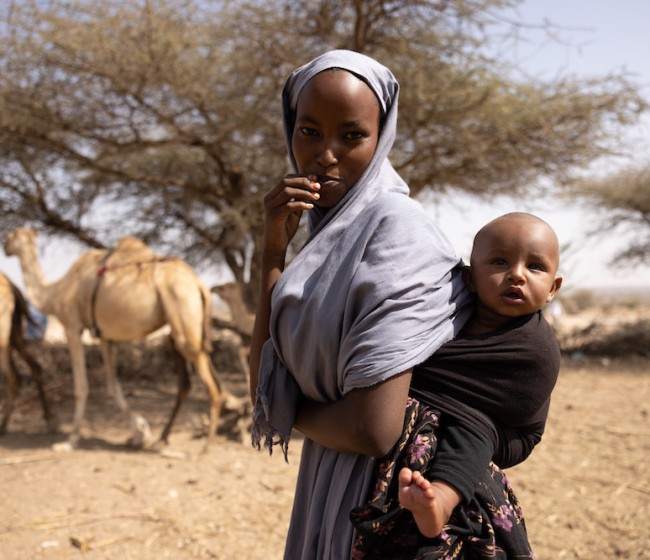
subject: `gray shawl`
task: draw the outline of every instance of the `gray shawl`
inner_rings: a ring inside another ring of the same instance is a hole
[[[269,448],[280,443],[286,452],[299,398],[328,403],[343,398],[349,391],[377,384],[418,364],[455,335],[468,315],[467,296],[458,268],[460,261],[445,237],[417,203],[408,196],[409,190],[387,159],[396,134],[398,83],[388,69],[370,58],[355,52],[336,50],[321,56],[290,74],[283,91],[283,115],[289,155],[295,167],[291,146],[297,99],[303,86],[315,75],[328,68],[346,69],[367,83],[380,101],[384,123],[373,159],[357,183],[337,206],[324,213],[317,208],[309,212],[310,238],[282,275],[273,291],[269,341],[263,346],[253,428],[253,443],[259,447],[261,441]],[[285,559],[348,559],[353,534],[348,512],[366,498],[374,461],[370,457],[334,452],[307,439],[304,443],[290,529],[285,554]]]

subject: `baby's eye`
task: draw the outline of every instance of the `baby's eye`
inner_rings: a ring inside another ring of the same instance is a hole
[[[545,271],[545,267],[541,264],[537,263],[533,263],[529,265],[528,264],[528,268],[532,270]]]
[[[497,266],[503,266],[507,265],[507,261],[505,259],[499,258],[495,258],[491,260],[490,263]]]

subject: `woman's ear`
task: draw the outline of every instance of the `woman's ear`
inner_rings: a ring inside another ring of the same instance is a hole
[[[562,276],[556,276],[554,280],[546,300],[546,304],[552,301],[559,290],[562,284],[563,279]]]
[[[466,286],[471,293],[476,293],[476,287],[473,278],[471,267],[466,265],[462,269],[462,275]]]

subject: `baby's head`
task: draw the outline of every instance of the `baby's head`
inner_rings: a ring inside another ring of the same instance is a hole
[[[504,317],[514,317],[532,313],[540,309],[554,298],[562,283],[562,278],[558,275],[559,261],[559,244],[555,232],[546,222],[531,214],[516,212],[498,217],[481,228],[475,236],[470,261],[470,267],[465,277],[470,290],[477,295],[478,307]]]

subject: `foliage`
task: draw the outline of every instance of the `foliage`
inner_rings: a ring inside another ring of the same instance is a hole
[[[426,190],[441,194],[457,189],[481,196],[525,191],[543,177],[563,185],[571,182],[574,170],[613,150],[611,138],[621,126],[633,123],[646,104],[623,74],[588,80],[569,79],[517,81],[497,57],[488,56],[494,29],[508,29],[503,15],[519,3],[514,0],[289,0],[192,2],[188,0],[131,1],[109,0],[25,0],[9,3],[0,16],[0,209],[2,233],[27,223],[53,233],[70,235],[93,247],[108,245],[127,232],[196,263],[224,261],[239,282],[245,280],[248,262],[256,262],[263,223],[262,195],[289,169],[280,121],[279,91],[291,69],[329,48],[351,48],[376,57],[394,70],[402,86],[399,133],[392,160],[416,194]]]
[[[598,226],[593,229],[592,234],[604,238],[615,232],[628,233],[628,245],[615,256],[611,266],[621,264],[634,265],[650,263],[650,164],[642,167],[629,167],[603,177],[587,179],[574,184],[567,194],[580,199],[592,206],[595,215],[601,218],[597,220]]]

